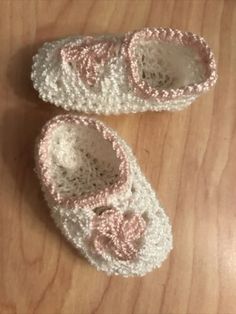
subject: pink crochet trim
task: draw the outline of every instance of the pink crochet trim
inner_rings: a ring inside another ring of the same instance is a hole
[[[179,30],[168,28],[148,28],[141,30],[126,34],[122,47],[122,53],[126,61],[129,81],[135,92],[139,96],[143,98],[152,98],[158,101],[162,101],[174,99],[180,96],[185,96],[197,94],[207,91],[210,87],[214,85],[217,79],[216,64],[213,54],[211,50],[204,39],[195,34],[188,32],[183,32]],[[167,42],[174,43],[177,45],[181,45],[194,48],[198,53],[205,68],[205,79],[203,82],[192,84],[178,88],[173,89],[157,89],[152,87],[140,77],[138,69],[138,61],[134,53],[135,48],[140,41],[141,40],[154,40],[152,39],[162,42]]]
[[[37,144],[36,155],[36,169],[42,183],[44,189],[51,198],[51,201],[57,205],[61,205],[65,208],[75,208],[76,206],[83,207],[89,207],[93,208],[101,206],[106,206],[108,197],[117,193],[126,192],[130,187],[130,169],[127,157],[123,149],[118,142],[116,136],[102,123],[91,118],[70,114],[62,115],[57,116],[48,122],[43,128]],[[120,159],[119,170],[119,175],[116,182],[102,190],[99,190],[95,193],[91,193],[85,197],[70,197],[70,198],[62,196],[57,190],[51,178],[49,171],[47,162],[48,156],[48,146],[53,129],[64,123],[68,123],[81,124],[94,129],[101,133],[105,140],[110,142],[114,151],[115,151],[117,159]]]
[[[140,215],[132,213],[123,214],[115,209],[113,208],[103,212],[100,216],[96,216],[93,221],[94,229],[92,237],[95,250],[97,254],[104,257],[107,253],[112,255],[121,260],[132,260],[137,254],[139,250],[139,241],[143,235],[146,228],[146,223],[144,219]]]
[[[61,49],[61,55],[63,60],[67,62],[74,62],[80,78],[91,87],[100,82],[102,76],[104,72],[104,66],[112,57],[116,56],[119,45],[115,42],[111,40],[97,40],[92,37],[86,37],[84,41],[80,44],[69,44]]]

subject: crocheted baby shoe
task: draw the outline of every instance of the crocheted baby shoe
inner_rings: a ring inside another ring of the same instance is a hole
[[[87,113],[108,114],[115,114],[146,111],[179,110],[189,105],[202,93],[208,90],[215,82],[217,77],[216,70],[216,65],[213,54],[204,39],[194,34],[173,29],[153,28],[147,28],[142,30],[128,33],[123,36],[116,36],[78,37],[68,38],[44,44],[33,58],[32,77],[34,88],[39,91],[39,96],[44,100],[69,110],[76,110]]]
[[[155,194],[150,185],[142,174],[130,149],[124,141],[113,131],[100,122],[91,118],[69,114],[55,117],[44,126],[36,146],[36,169],[53,218],[65,237],[99,270],[112,274],[127,276],[142,275],[160,266],[172,248],[172,234],[168,219],[164,211],[160,206]]]

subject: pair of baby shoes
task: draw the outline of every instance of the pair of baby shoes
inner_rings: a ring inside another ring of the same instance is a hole
[[[55,117],[44,126],[36,146],[36,168],[45,197],[51,210],[51,214],[57,225],[68,240],[98,269],[108,273],[126,276],[143,275],[161,265],[172,248],[172,233],[168,218],[159,203],[154,191],[143,175],[132,152],[125,142],[112,130],[99,121],[92,118],[73,114],[66,114]],[[213,86],[217,78],[215,61],[212,53],[204,39],[194,34],[172,29],[149,29],[149,28],[119,36],[108,35],[93,37],[72,37],[44,44],[33,59],[32,76],[33,83],[41,98],[67,110],[75,110],[86,113],[109,114],[167,110],[179,110],[187,106],[203,92]]]

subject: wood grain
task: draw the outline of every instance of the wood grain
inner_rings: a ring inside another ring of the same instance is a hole
[[[236,1],[206,0],[148,0],[66,1],[62,0],[46,1],[0,0],[0,135],[1,147],[0,172],[1,176],[0,203],[0,314],[155,314],[236,314],[236,210],[235,206],[236,186],[236,40]],[[108,277],[88,265],[62,237],[51,220],[34,173],[33,148],[35,138],[44,122],[60,111],[41,101],[33,90],[30,80],[31,57],[43,41],[79,33],[123,32],[144,26],[169,26],[199,33],[207,39],[217,58],[219,78],[216,88],[196,101],[189,109],[178,113],[148,113],[101,118],[116,130],[132,147],[144,172],[151,182],[172,221],[174,236],[174,250],[162,268],[142,278],[125,279],[117,277]]]

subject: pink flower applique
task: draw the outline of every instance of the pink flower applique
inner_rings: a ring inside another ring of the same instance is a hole
[[[69,44],[62,48],[61,53],[62,59],[75,65],[78,72],[80,78],[91,87],[99,82],[104,72],[104,66],[107,61],[111,58],[115,56],[119,47],[118,43],[111,40],[96,40],[92,37],[88,37],[80,44]]]
[[[102,212],[101,215],[95,217],[93,223],[94,229],[92,239],[93,243],[96,253],[104,257],[108,254],[113,256],[121,260],[131,260],[135,257],[139,250],[139,246],[141,238],[143,235],[146,228],[146,223],[143,217],[140,215],[128,212],[124,214],[113,208]]]

